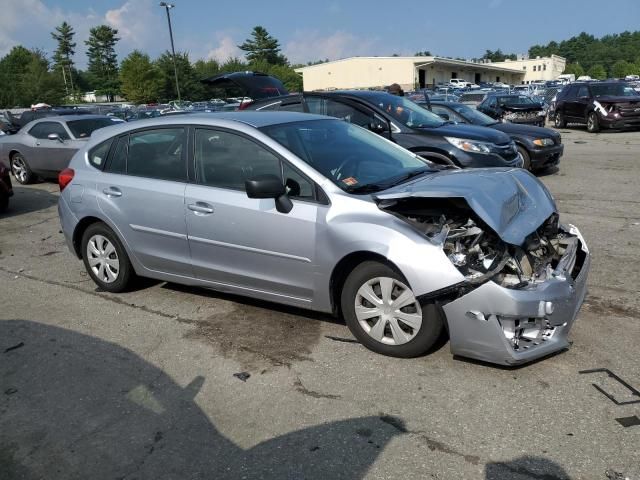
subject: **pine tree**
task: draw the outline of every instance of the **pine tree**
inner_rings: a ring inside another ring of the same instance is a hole
[[[75,33],[72,27],[64,20],[63,23],[55,29],[56,31],[51,33],[52,38],[58,42],[58,46],[53,56],[54,66],[54,70],[61,72],[67,94],[74,90],[73,75],[73,62],[72,58],[75,52],[76,43],[72,41]]]
[[[90,76],[91,82],[97,93],[107,95],[111,102],[119,89],[117,56],[115,52],[115,45],[119,39],[117,36],[118,31],[106,25],[101,25],[91,29],[89,38],[85,43],[87,46],[88,66],[87,70]]]
[[[250,63],[264,61],[272,65],[286,65],[289,61],[280,53],[281,49],[278,40],[271,36],[263,26],[255,26],[251,34],[252,38],[248,39],[242,44],[237,47],[246,52],[246,58]]]

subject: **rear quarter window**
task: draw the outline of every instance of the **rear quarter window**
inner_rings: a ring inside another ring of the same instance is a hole
[[[99,144],[90,150],[88,155],[89,163],[97,169],[102,170],[104,167],[113,139],[109,139]]]

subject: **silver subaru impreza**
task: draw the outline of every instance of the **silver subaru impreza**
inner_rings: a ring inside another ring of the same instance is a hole
[[[444,170],[387,140],[353,124],[323,116],[281,112],[238,112],[225,114],[197,114],[149,120],[102,129],[73,157],[69,168],[60,173],[59,215],[70,250],[83,260],[88,273],[101,289],[116,293],[127,289],[135,276],[215,289],[343,316],[354,337],[375,352],[400,357],[412,357],[426,353],[446,328],[453,354],[505,365],[524,363],[568,347],[567,336],[585,296],[590,257],[585,241],[576,227],[560,224],[555,203],[544,185],[523,169]]]

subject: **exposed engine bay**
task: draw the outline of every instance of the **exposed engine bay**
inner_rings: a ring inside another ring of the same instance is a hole
[[[401,203],[389,209],[423,233],[433,242],[441,246],[444,252],[452,263],[472,285],[482,283],[490,279],[503,287],[516,289],[525,288],[530,285],[546,281],[558,269],[560,260],[568,249],[577,248],[578,238],[559,226],[557,214],[553,214],[535,231],[527,236],[523,245],[517,246],[506,243],[470,209],[461,205],[442,205],[447,201],[441,200],[434,205],[419,209],[402,208]],[[563,269],[571,272],[573,265],[562,265]]]

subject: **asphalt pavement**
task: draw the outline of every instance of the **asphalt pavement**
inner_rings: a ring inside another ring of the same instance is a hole
[[[249,478],[272,479],[609,479],[640,479],[640,415],[640,261],[640,132],[588,134],[583,128],[561,130],[566,151],[559,168],[539,176],[556,197],[563,221],[576,224],[582,231],[593,254],[588,298],[570,335],[570,350],[520,368],[503,368],[452,357],[445,341],[431,355],[409,360],[389,358],[372,353],[354,341],[343,322],[329,316],[201,289],[149,281],[130,293],[116,295],[98,291],[81,264],[66,248],[57,216],[58,185],[48,183],[16,187],[9,212],[0,217],[0,479],[194,479]]]

